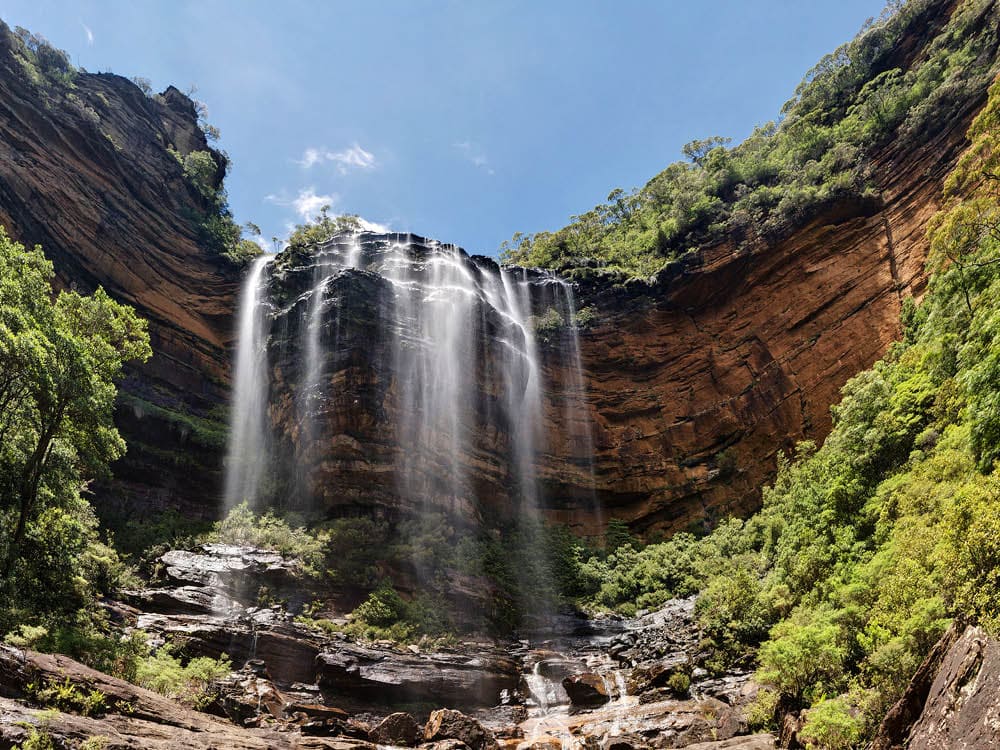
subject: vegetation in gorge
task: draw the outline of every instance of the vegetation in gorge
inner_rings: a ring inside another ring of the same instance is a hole
[[[690,143],[683,150],[689,161],[672,164],[641,188],[628,192],[615,189],[604,203],[577,217],[559,231],[516,235],[501,247],[503,260],[520,265],[550,267],[576,276],[598,266],[628,277],[649,277],[674,258],[727,238],[739,244],[775,240],[835,199],[878,200],[880,176],[872,170],[872,157],[889,138],[900,145],[925,140],[975,91],[984,88],[996,72],[994,62],[1000,24],[1000,10],[992,0],[966,0],[913,64],[901,59],[899,39],[926,34],[932,0],[890,3],[881,18],[867,25],[856,38],[821,60],[807,75],[783,110],[779,122],[758,127],[743,143],[727,149],[726,139],[710,138]]]
[[[638,551],[628,542],[604,559],[594,558],[578,567],[577,575],[586,585],[585,599],[598,606],[627,611],[636,606],[654,606],[666,597],[701,591],[696,609],[707,645],[715,651],[717,664],[756,657],[759,681],[767,686],[756,715],[770,721],[777,710],[811,708],[803,734],[816,748],[853,748],[869,733],[906,686],[917,666],[952,618],[961,617],[1000,631],[1000,269],[1000,81],[993,83],[988,103],[970,129],[971,145],[946,183],[946,205],[930,225],[932,281],[923,303],[906,302],[903,319],[905,337],[880,362],[845,385],[842,402],[833,409],[835,427],[821,448],[807,442],[782,464],[776,482],[764,492],[763,511],[746,522],[730,520],[702,540],[684,534]]]
[[[39,248],[28,249],[10,240],[0,226],[0,638],[13,645],[70,655],[106,673],[134,680],[156,672],[161,682],[176,673],[189,681],[208,672],[217,677],[223,668],[202,662],[182,666],[169,652],[150,653],[142,633],[123,634],[111,621],[100,600],[135,582],[135,575],[101,533],[86,494],[89,481],[106,474],[109,464],[124,453],[125,445],[113,423],[112,414],[124,364],[151,356],[146,325],[129,307],[116,303],[100,288],[90,295],[52,290],[53,268]],[[86,715],[106,709],[103,694],[60,682],[29,685],[33,702]]]
[[[370,639],[414,640],[423,636],[442,637],[464,630],[483,629],[506,635],[540,613],[549,612],[560,600],[567,603],[581,591],[575,576],[584,547],[563,527],[548,527],[539,521],[491,522],[493,529],[460,527],[449,515],[430,513],[391,522],[369,517],[349,517],[307,524],[293,513],[282,517],[269,510],[259,515],[241,503],[208,533],[182,542],[189,544],[212,542],[247,544],[276,551],[299,562],[303,573],[319,592],[336,589],[361,595],[347,634]],[[476,605],[477,610],[486,607],[479,618],[463,612],[469,602],[450,598],[459,579],[473,590],[481,589],[484,600]],[[303,622],[329,630],[345,630],[314,615],[312,606],[303,613]]]
[[[86,494],[89,481],[107,473],[108,465],[124,453],[125,445],[113,423],[112,414],[124,364],[151,356],[146,324],[129,307],[116,303],[100,287],[91,295],[52,290],[53,268],[39,248],[28,249],[10,240],[0,226],[0,636],[8,644],[70,655],[106,673],[134,680],[155,673],[161,683],[175,673],[189,681],[208,672],[217,677],[224,665],[213,667],[204,661],[183,665],[167,651],[151,655],[141,632],[123,633],[101,605],[101,599],[136,581],[134,575],[100,531]],[[82,690],[66,681],[31,684],[29,690],[33,703],[87,715],[107,709],[102,693]]]
[[[95,607],[97,597],[111,592],[130,575],[111,547],[99,538],[96,519],[84,494],[88,480],[106,471],[108,463],[121,456],[126,448],[111,419],[117,387],[125,362],[145,359],[151,354],[145,324],[131,309],[115,302],[101,289],[88,296],[72,291],[52,292],[53,269],[38,247],[30,250],[12,241],[0,228],[0,634],[27,628],[36,640],[46,640],[51,649],[71,653],[89,653],[96,662],[114,661],[118,646],[100,639],[103,614]]]

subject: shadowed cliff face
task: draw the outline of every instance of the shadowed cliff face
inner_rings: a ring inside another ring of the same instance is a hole
[[[208,148],[191,100],[172,87],[158,97],[148,97],[132,82],[116,75],[78,73],[69,89],[25,67],[8,29],[0,22],[0,221],[14,238],[28,245],[40,244],[55,267],[59,283],[86,291],[101,285],[117,299],[132,305],[149,321],[154,358],[130,372],[122,389],[118,421],[128,445],[128,456],[115,466],[115,482],[100,491],[104,500],[146,510],[178,505],[208,516],[214,512],[225,423],[212,410],[224,409],[228,394],[228,355],[226,350],[239,274],[229,263],[200,246],[194,217],[208,209],[204,199],[184,179],[182,167],[166,148],[173,147],[181,155]]]

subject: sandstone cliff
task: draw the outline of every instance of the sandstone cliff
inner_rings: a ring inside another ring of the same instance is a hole
[[[620,290],[585,286],[581,303],[595,306],[600,324],[583,333],[581,343],[595,433],[596,493],[610,515],[626,520],[636,532],[677,531],[710,518],[752,512],[760,501],[760,487],[773,476],[777,455],[802,439],[822,440],[831,427],[830,406],[838,401],[840,389],[850,377],[873,364],[900,335],[900,311],[906,297],[920,297],[926,284],[927,222],[939,206],[942,182],[965,145],[965,132],[982,99],[969,101],[917,150],[886,149],[876,162],[881,197],[831,204],[804,226],[777,243],[740,250],[729,244],[708,248],[665,269],[652,284],[633,284]],[[550,497],[563,499],[564,508],[554,515],[567,518],[588,477],[570,472],[558,456],[545,471]]]
[[[14,238],[26,244],[40,244],[55,267],[60,283],[87,291],[100,285],[118,299],[132,305],[149,321],[154,356],[147,364],[131,370],[121,394],[118,421],[129,447],[127,457],[115,466],[115,481],[101,490],[105,511],[145,512],[170,506],[189,508],[204,516],[214,513],[224,437],[224,410],[228,394],[228,343],[239,269],[202,245],[195,218],[208,209],[204,198],[185,180],[182,167],[167,147],[172,147],[181,155],[208,148],[191,99],[172,87],[159,96],[147,96],[132,82],[117,75],[78,73],[69,84],[51,80],[33,67],[9,29],[0,22],[0,221]]]
[[[772,243],[712,245],[671,265],[649,283],[580,282],[577,305],[596,309],[596,322],[582,332],[580,342],[594,462],[580,461],[578,439],[587,429],[582,411],[567,425],[565,404],[551,394],[564,391],[571,376],[555,346],[543,351],[543,374],[552,387],[541,406],[550,433],[537,464],[546,514],[586,534],[598,533],[609,517],[622,518],[639,535],[669,532],[752,511],[760,503],[760,487],[773,476],[778,454],[803,439],[822,440],[830,428],[829,407],[848,378],[875,362],[898,336],[902,301],[924,291],[927,221],[938,207],[941,183],[964,146],[968,123],[983,101],[981,93],[966,98],[914,146],[889,143],[872,161],[878,195],[832,202],[815,211],[808,222]],[[119,422],[130,447],[128,457],[115,467],[115,481],[101,492],[104,509],[132,505],[132,513],[175,507],[206,518],[218,512],[237,270],[200,242],[194,215],[207,209],[167,147],[186,152],[208,149],[190,101],[174,88],[152,98],[118,75],[79,73],[71,89],[57,90],[27,73],[5,33],[0,37],[0,220],[22,242],[43,244],[64,283],[90,288],[100,283],[149,319],[155,356],[147,366],[134,369],[124,387]],[[359,342],[334,367],[338,399],[325,406],[333,443],[305,448],[309,464],[322,466],[321,480],[338,491],[332,502],[360,506],[403,504],[389,473],[390,457],[401,450],[382,405],[391,377],[372,358],[386,358],[385,342]],[[510,436],[483,434],[469,461],[470,485],[503,506],[508,491],[496,460],[496,445],[510,443]],[[293,368],[286,364],[277,371],[287,391],[271,416],[293,443],[301,438],[288,418],[294,399]],[[904,67],[921,55],[926,39],[906,39],[895,62]],[[336,292],[341,297],[376,281],[358,279]],[[952,4],[942,2],[933,13],[935,25],[946,19]]]

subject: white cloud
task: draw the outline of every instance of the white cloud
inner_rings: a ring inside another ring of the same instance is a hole
[[[93,46],[95,39],[94,34],[91,28],[86,24],[81,21],[81,25],[85,33],[87,41],[88,46]]]
[[[302,157],[297,163],[304,168],[308,168],[328,162],[336,164],[338,171],[342,174],[347,174],[350,169],[371,169],[377,167],[377,161],[374,155],[356,143],[350,147],[340,151],[333,151],[324,147],[319,148],[311,147],[305,150]]]
[[[284,195],[270,194],[264,197],[266,201],[279,205],[292,207],[301,220],[307,222],[312,220],[321,210],[325,206],[329,206],[332,210],[339,200],[339,196],[335,193],[325,194],[317,194],[314,187],[300,189],[296,197],[290,198]]]
[[[332,215],[338,214],[337,205],[340,201],[340,197],[337,193],[317,194],[315,187],[301,188],[295,198],[290,198],[285,195],[268,194],[264,200],[278,205],[291,207],[303,223],[312,223],[325,206],[329,206]],[[393,231],[386,225],[376,222],[370,221],[362,217],[358,217],[363,230],[368,231],[382,233]],[[287,236],[295,229],[294,223],[288,223],[285,228]]]
[[[467,140],[460,142],[454,143],[453,146],[463,157],[467,161],[477,168],[484,170],[487,174],[492,175],[496,173],[490,164],[488,157],[480,146],[473,142]]]
[[[308,188],[300,191],[298,195],[291,203],[296,213],[305,221],[311,220],[314,216],[318,215],[324,206],[328,206],[332,209],[339,199],[338,194],[316,194],[315,188]]]

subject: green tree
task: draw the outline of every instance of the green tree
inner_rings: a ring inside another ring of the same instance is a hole
[[[126,361],[145,360],[151,355],[145,323],[130,308],[116,303],[100,287],[90,296],[67,290],[52,295],[53,268],[37,247],[31,251],[10,240],[0,227],[0,406],[0,505],[4,526],[0,534],[1,578],[9,584],[31,522],[48,507],[69,504],[76,499],[83,480],[103,471],[109,462],[123,455],[125,446],[112,421],[116,387]]]

